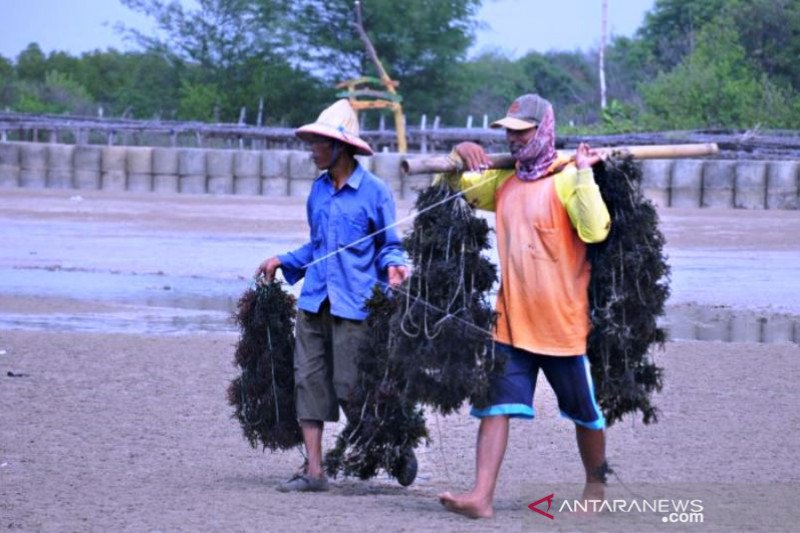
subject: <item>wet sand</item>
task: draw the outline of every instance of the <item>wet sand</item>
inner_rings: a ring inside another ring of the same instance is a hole
[[[561,512],[552,521],[527,509],[528,504],[554,492],[557,500],[576,496],[582,474],[571,424],[559,417],[552,391],[540,380],[536,401],[537,421],[512,423],[511,439],[497,494],[497,517],[480,523],[444,512],[434,497],[442,490],[464,490],[472,483],[476,422],[464,413],[447,417],[428,415],[433,442],[419,451],[420,479],[406,490],[384,476],[370,481],[336,480],[330,494],[289,495],[276,492],[273,486],[293,473],[303,459],[299,452],[265,453],[249,448],[225,401],[225,387],[237,372],[231,363],[237,334],[227,331],[206,332],[179,323],[167,334],[142,334],[114,324],[115,317],[157,312],[161,300],[118,302],[114,297],[66,292],[50,295],[0,291],[0,312],[42,317],[37,326],[0,328],[0,528],[15,531],[465,531],[793,531],[800,520],[799,409],[800,346],[792,343],[671,342],[655,357],[666,370],[665,390],[655,398],[661,413],[659,423],[647,426],[634,419],[625,420],[608,431],[608,456],[619,477],[611,476],[608,494],[620,499],[656,494],[669,499],[696,498],[704,500],[704,524],[664,524],[661,515],[606,514],[588,519]],[[113,276],[112,271],[174,279],[226,278],[243,284],[267,249],[304,240],[303,199],[113,195],[67,191],[15,191],[0,191],[0,268],[54,274],[67,269]],[[797,256],[800,222],[799,212],[689,211],[662,211],[671,253],[686,255],[698,250]],[[60,317],[89,315],[109,322],[109,331],[75,332]],[[179,243],[208,243],[214,251],[208,258]],[[730,294],[724,281],[710,273],[720,295]],[[778,310],[790,308],[797,294],[776,302]],[[744,295],[734,303],[743,309],[753,307]],[[330,425],[326,437],[328,444],[337,427]]]

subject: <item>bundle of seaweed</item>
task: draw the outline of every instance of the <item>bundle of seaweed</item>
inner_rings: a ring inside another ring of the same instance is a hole
[[[270,283],[258,283],[241,296],[234,317],[241,331],[241,336],[236,348],[234,364],[241,368],[241,375],[231,382],[227,391],[229,404],[235,407],[234,417],[241,423],[245,437],[254,448],[260,442],[263,447],[274,451],[292,448],[303,441],[295,410],[293,356],[294,345],[293,322],[296,314],[294,297],[283,290],[280,282],[274,281]]]
[[[593,167],[595,179],[611,215],[612,225],[608,238],[604,242],[589,246],[588,255],[592,270],[589,292],[592,327],[587,350],[591,363],[597,399],[610,426],[629,412],[641,411],[644,423],[657,422],[657,411],[651,400],[652,391],[661,391],[663,371],[652,362],[648,352],[652,345],[663,345],[666,333],[656,325],[656,318],[664,313],[664,305],[669,293],[669,269],[663,252],[664,238],[658,227],[658,216],[654,206],[641,192],[641,168],[629,159],[610,159]]]
[[[369,312],[367,323],[370,330],[368,345],[359,359],[359,386],[345,410],[349,421],[325,459],[327,473],[334,476],[339,472],[365,479],[373,477],[381,467],[401,482],[409,451],[428,437],[421,405],[429,405],[446,414],[458,409],[467,398],[478,407],[488,404],[488,373],[499,367],[494,360],[490,341],[495,315],[484,296],[497,278],[496,269],[480,252],[490,247],[488,225],[461,196],[451,198],[452,192],[446,184],[436,184],[421,192],[415,204],[418,212],[413,229],[403,242],[414,266],[412,276],[399,288],[388,295],[376,287],[367,305]]]
[[[418,213],[412,230],[403,243],[414,265],[414,272],[404,289],[403,302],[398,319],[392,323],[392,355],[403,360],[408,385],[406,393],[411,400],[428,405],[446,414],[458,409],[467,398],[474,406],[483,407],[488,403],[488,373],[497,368],[490,340],[495,314],[486,299],[486,294],[497,278],[496,267],[480,253],[490,247],[488,223],[475,215],[474,210],[461,196],[447,200],[453,193],[445,183],[433,185],[421,192],[416,203]]]
[[[326,454],[325,467],[328,474],[335,477],[341,471],[347,476],[356,476],[362,479],[373,478],[381,467],[402,482],[403,461],[408,457],[408,450],[412,450],[428,435],[422,411],[405,393],[407,385],[404,369],[405,360],[401,357],[393,357],[390,353],[390,338],[393,328],[391,323],[398,319],[400,306],[398,300],[386,294],[376,286],[371,297],[366,304],[369,311],[367,323],[371,332],[358,360],[358,386],[345,406],[347,425],[338,435],[335,447]]]

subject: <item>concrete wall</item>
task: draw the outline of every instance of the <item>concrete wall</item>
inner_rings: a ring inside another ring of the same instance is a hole
[[[57,188],[169,193],[261,195],[305,197],[318,173],[307,152],[288,150],[233,150],[48,144],[6,142],[0,144],[0,188]],[[788,161],[671,160],[642,161],[644,194],[660,207],[693,207],[771,209],[800,209],[800,162]],[[370,157],[358,157],[362,164],[387,182],[397,198],[414,198],[417,191],[430,184],[431,175],[404,176],[400,169],[401,154],[380,153]]]
[[[269,196],[306,196],[319,173],[306,151],[280,150],[235,150],[137,147],[4,142],[0,144],[0,188],[55,188],[170,193],[262,195]],[[413,198],[417,189],[430,183],[431,175],[404,177],[400,170],[400,154],[388,153],[358,158],[367,169],[376,171],[391,187],[397,198]]]
[[[653,160],[643,161],[643,193],[660,207],[692,207],[766,209],[800,209],[800,161],[694,160],[682,160]]]

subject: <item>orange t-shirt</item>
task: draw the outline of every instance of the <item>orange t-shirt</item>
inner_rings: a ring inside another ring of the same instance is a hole
[[[532,352],[548,355],[567,356],[584,354],[590,326],[588,303],[588,287],[590,276],[590,266],[586,258],[586,242],[602,242],[607,237],[610,226],[610,217],[590,169],[579,170],[562,156],[551,168],[561,170],[549,176],[533,181],[524,181],[517,178],[513,170],[493,170],[439,175],[436,180],[445,180],[454,190],[461,190],[470,202],[482,209],[496,211],[497,244],[501,274],[501,283],[496,305],[498,316],[495,340]],[[459,157],[455,151],[450,157]]]
[[[591,267],[586,259],[586,246],[573,227],[570,218],[555,189],[555,180],[552,176],[529,182],[521,180],[514,176],[503,183],[495,192],[497,244],[502,276],[497,302],[498,319],[495,340],[532,352],[547,355],[569,356],[584,354],[590,326],[588,303],[588,287]]]

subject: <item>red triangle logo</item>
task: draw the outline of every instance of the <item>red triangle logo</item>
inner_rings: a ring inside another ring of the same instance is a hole
[[[552,505],[552,501],[554,497],[554,493],[531,503],[527,507],[532,511],[540,514],[552,520],[554,519],[554,516],[547,511],[550,511]],[[546,501],[547,503],[547,507],[546,511],[541,510],[536,506]]]

